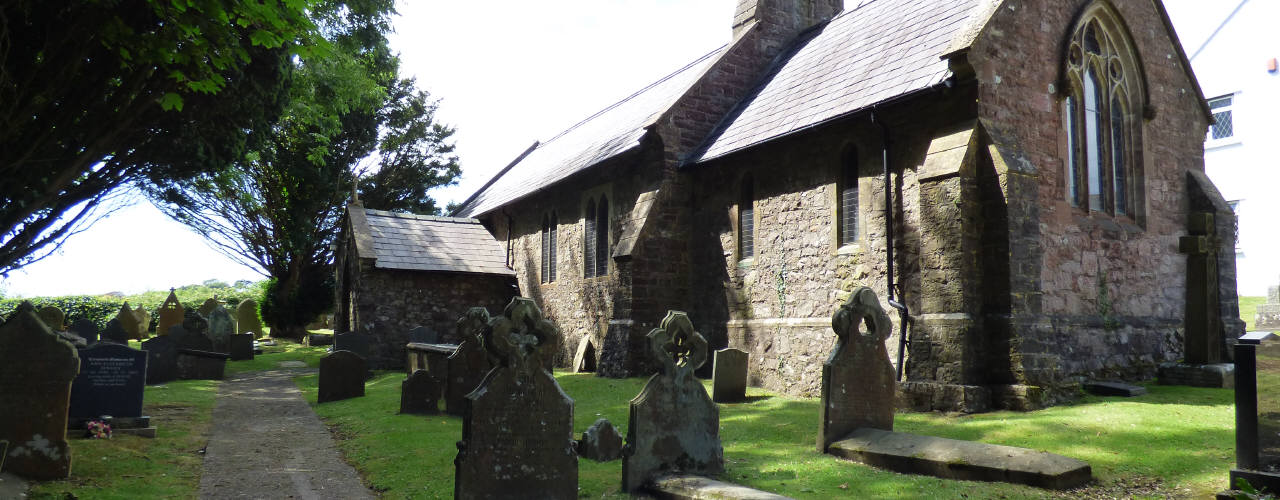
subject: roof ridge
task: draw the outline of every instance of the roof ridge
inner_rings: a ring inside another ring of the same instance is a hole
[[[383,210],[371,209],[365,208],[366,215],[407,219],[441,222],[454,223],[479,223],[478,219],[463,217],[439,216],[387,211]]]

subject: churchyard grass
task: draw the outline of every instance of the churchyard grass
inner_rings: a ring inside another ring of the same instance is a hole
[[[309,347],[295,342],[276,339],[274,346],[263,346],[263,354],[257,355],[252,360],[232,361],[228,362],[226,369],[227,375],[244,372],[270,370],[280,368],[279,363],[286,361],[303,361],[307,367],[314,368],[319,367],[319,359],[325,354],[326,346]]]
[[[1266,304],[1266,297],[1249,297],[1241,296],[1239,299],[1239,309],[1240,317],[1246,324],[1246,331],[1252,330],[1254,326],[1257,305]]]
[[[897,431],[1039,449],[1088,461],[1098,482],[1084,489],[1062,494],[1066,497],[1205,497],[1225,486],[1227,472],[1234,462],[1232,391],[1149,385],[1149,395],[1131,399],[1086,396],[1076,403],[1034,412],[997,412],[974,415],[947,415],[935,413],[899,413],[895,419]],[[748,402],[720,405],[721,435],[726,459],[724,479],[797,498],[1043,498],[1056,493],[1030,487],[998,483],[951,481],[882,471],[817,453],[814,448],[818,426],[818,400],[774,396],[757,388],[749,388]],[[366,384],[366,396],[314,406],[338,438],[343,455],[384,498],[446,498],[452,496],[453,464],[462,424],[460,418],[444,415],[396,415],[403,372],[381,372]],[[639,392],[646,379],[605,379],[586,374],[558,374],[557,378],[566,393],[575,400],[575,432],[580,434],[598,418],[606,417],[626,435],[629,399]],[[621,461],[603,463],[579,460],[580,498],[626,498],[620,494]],[[295,379],[309,401],[315,403],[318,376],[310,375]]]
[[[116,433],[111,439],[80,439],[78,430],[69,431],[73,459],[70,479],[35,483],[28,499],[52,499],[75,498],[86,500],[121,500],[145,498],[196,498],[202,467],[204,446],[219,382],[208,380],[183,380],[145,388],[144,414],[152,416],[152,424],[157,427],[157,438],[150,439]]]

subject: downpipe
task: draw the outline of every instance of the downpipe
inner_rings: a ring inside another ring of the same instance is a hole
[[[895,237],[892,198],[892,185],[889,149],[890,145],[888,129],[884,122],[877,117],[875,106],[870,112],[870,120],[881,129],[882,141],[882,156],[884,191],[886,230],[886,244],[887,286],[888,304],[898,312],[899,320],[899,341],[897,371],[896,376],[898,382],[903,379],[905,364],[905,354],[910,345],[908,335],[907,324],[910,320],[909,310],[902,295],[901,288],[895,283],[894,258]]]

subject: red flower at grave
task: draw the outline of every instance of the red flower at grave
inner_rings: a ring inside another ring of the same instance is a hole
[[[93,420],[86,423],[86,437],[94,439],[110,439],[112,433],[111,426],[102,420]]]

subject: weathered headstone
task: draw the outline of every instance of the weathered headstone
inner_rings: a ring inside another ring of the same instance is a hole
[[[38,315],[43,322],[53,331],[62,331],[66,329],[64,324],[65,320],[65,316],[62,310],[55,306],[47,305],[39,309]]]
[[[635,492],[658,474],[675,470],[685,474],[715,477],[724,471],[723,451],[719,436],[719,415],[717,407],[693,372],[707,360],[707,342],[695,331],[686,313],[670,310],[658,328],[653,329],[647,336],[650,348],[660,365],[660,371],[649,379],[642,391],[631,401],[626,450],[623,455],[622,487],[624,492]]]
[[[322,403],[364,396],[365,389],[364,384],[367,367],[365,358],[349,351],[339,350],[321,358],[319,372],[318,403]]]
[[[114,318],[109,320],[101,333],[101,340],[111,342],[127,345],[129,338],[129,334],[121,324],[118,318]]]
[[[623,438],[610,421],[604,418],[600,418],[582,434],[582,438],[578,442],[577,448],[579,456],[600,462],[606,462],[616,460],[622,457]]]
[[[114,319],[119,322],[120,327],[126,332],[128,339],[141,339],[141,332],[138,326],[138,319],[126,301],[122,305]]]
[[[263,327],[259,314],[257,302],[253,299],[245,299],[236,306],[237,334],[252,333],[255,339],[263,337]]]
[[[169,329],[169,334],[179,349],[187,349],[207,351],[213,351],[213,346],[212,340],[205,335],[189,331],[183,325],[177,325]]]
[[[207,318],[212,311],[217,307],[221,305],[219,301],[215,298],[208,298],[199,307],[197,311],[200,315]]]
[[[400,414],[435,414],[439,412],[439,401],[442,391],[440,384],[425,370],[414,370],[402,383]]]
[[[135,315],[138,319],[139,331],[142,337],[146,337],[150,329],[151,315],[143,306],[139,305],[134,311]]]
[[[358,355],[363,358],[367,359],[369,352],[369,336],[358,332],[346,332],[334,335],[333,349],[335,352],[341,350],[349,351]]]
[[[254,359],[254,340],[252,332],[251,333],[237,334],[229,336],[229,345],[230,359],[234,361]]]
[[[1188,235],[1179,239],[1179,252],[1187,255],[1186,294],[1184,317],[1184,330],[1185,362],[1189,364],[1204,364],[1219,363],[1225,360],[1222,352],[1223,340],[1223,328],[1218,304],[1217,257],[1219,242],[1217,235],[1214,214],[1205,212],[1193,212],[1188,215]]]
[[[1280,286],[1270,286],[1268,290],[1266,303],[1257,305],[1254,321],[1254,329],[1261,331],[1280,331]]]
[[[157,335],[168,335],[169,329],[182,323],[184,318],[185,309],[176,296],[174,289],[171,288],[171,292],[159,309],[158,314],[156,332]]]
[[[418,326],[409,330],[409,342],[414,343],[434,344],[439,342],[438,335],[434,331],[422,326]]]
[[[235,333],[235,327],[234,320],[230,314],[225,308],[218,304],[206,315],[209,324],[208,333],[209,338],[213,341],[213,347],[216,352],[230,352],[230,337]]]
[[[110,343],[100,343],[80,351],[80,371],[73,381],[68,412],[70,419],[77,421],[95,419],[103,416],[122,417],[141,417],[146,376],[148,369],[148,353],[122,345]]]
[[[206,317],[201,315],[197,311],[185,310],[181,325],[187,332],[194,333],[207,337],[209,325]]]
[[[713,369],[713,401],[719,403],[739,402],[745,400],[745,392],[747,380],[749,357],[748,353],[739,349],[727,348],[715,351]]]
[[[226,353],[192,349],[179,348],[177,362],[179,379],[219,380],[224,377],[226,361],[230,356]]]
[[[72,381],[77,373],[80,363],[75,348],[56,337],[37,315],[29,302],[22,302],[10,319],[0,326],[0,396],[0,439],[10,442],[4,465],[6,471],[31,479],[51,480],[69,477],[71,462],[70,449],[66,439],[69,399]]]
[[[552,375],[544,368],[543,359],[555,355],[561,336],[557,327],[543,318],[533,300],[517,296],[506,308],[503,315],[491,319],[483,344],[498,358],[498,365],[468,397],[469,406],[464,421],[462,440],[458,444],[454,495],[456,499],[504,498],[527,498],[535,491],[540,498],[559,499],[577,499],[578,466],[573,433],[573,401],[561,389]]]
[[[97,325],[91,320],[82,318],[70,323],[69,331],[76,334],[90,344],[98,341],[98,330]]]
[[[168,335],[159,335],[155,337],[142,342],[142,348],[147,352],[148,360],[146,379],[146,384],[159,384],[178,379],[178,345],[176,340]]]
[[[488,354],[483,345],[483,335],[491,318],[484,307],[472,307],[456,322],[456,331],[460,342],[456,351],[447,358],[447,369],[442,375],[446,377],[445,393],[446,413],[461,416],[465,413],[466,396],[476,389],[485,376],[492,368]]]
[[[867,287],[860,287],[853,292],[848,301],[833,314],[832,327],[838,338],[835,347],[823,367],[820,428],[817,440],[818,451],[825,453],[831,443],[844,438],[858,428],[868,428],[892,431],[896,385],[895,373],[884,344],[890,334],[890,319],[881,306],[875,292]],[[870,331],[863,331],[864,325]]]

